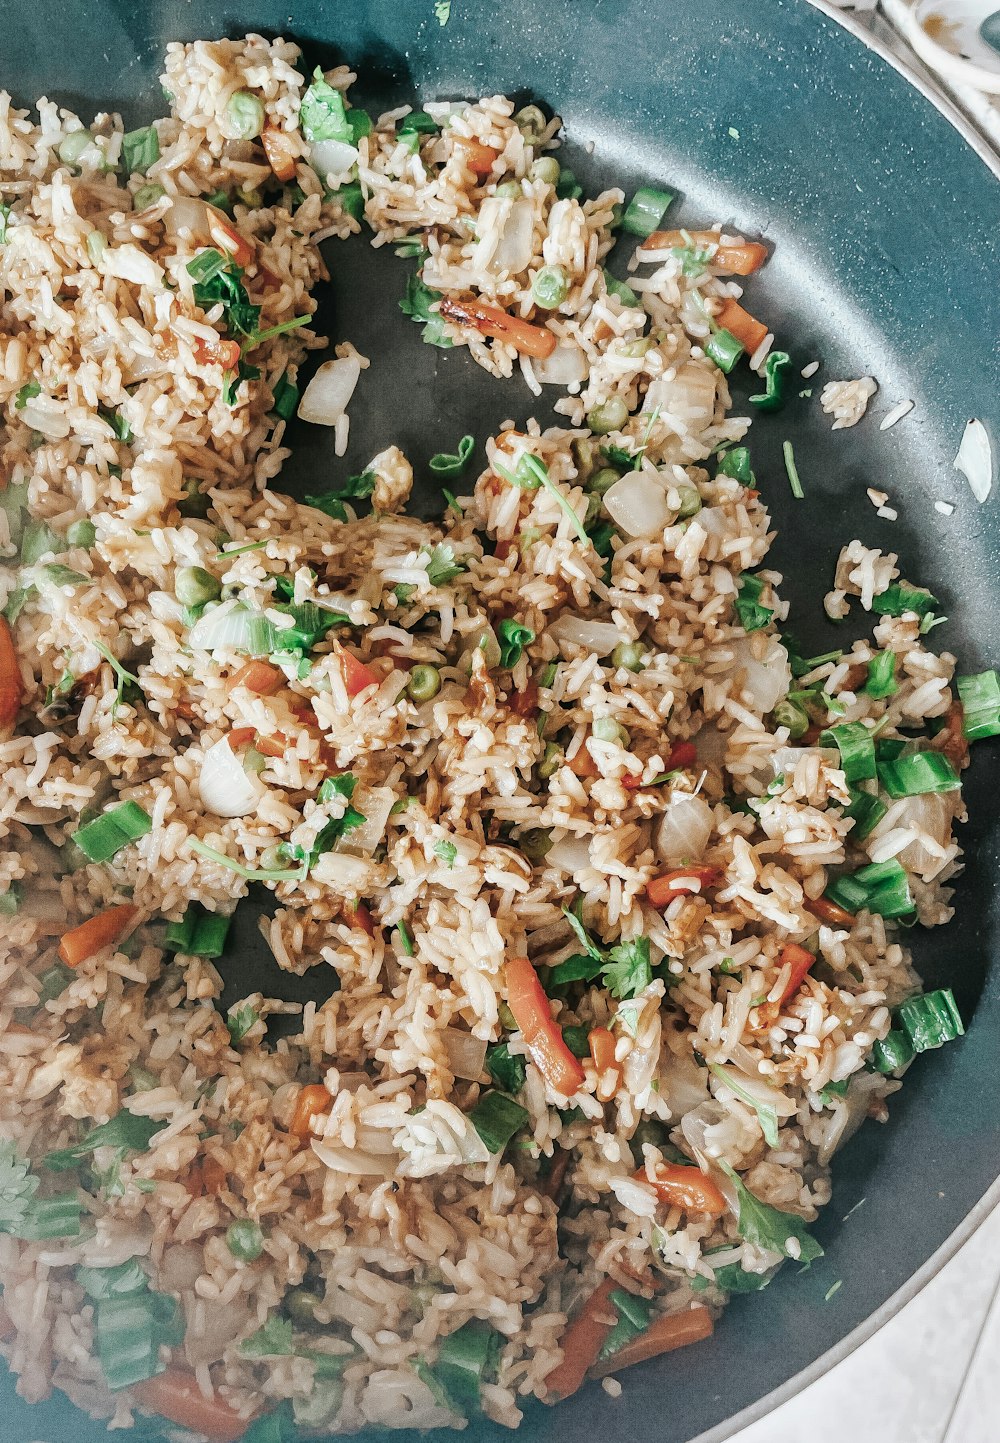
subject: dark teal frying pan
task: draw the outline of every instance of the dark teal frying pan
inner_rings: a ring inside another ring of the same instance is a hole
[[[972,671],[1000,662],[1000,499],[978,505],[952,463],[967,419],[982,417],[1000,454],[1000,181],[961,129],[882,54],[805,0],[452,0],[450,23],[440,27],[431,0],[280,4],[275,0],[161,0],[155,5],[76,0],[51,5],[0,0],[0,81],[24,102],[44,93],[80,110],[121,108],[134,124],[159,114],[158,70],[167,41],[257,30],[295,35],[319,59],[346,58],[359,71],[361,104],[503,92],[541,101],[566,117],[573,167],[586,187],[653,179],[683,193],[676,214],[688,225],[720,219],[773,242],[774,258],[754,287],[754,303],[799,365],[822,359],[815,394],[753,424],[754,464],[780,532],[773,554],[793,605],[792,626],[812,651],[831,645],[820,607],[840,545],[855,536],[900,554],[907,574],[943,598],[950,621],[933,635]],[[967,789],[971,820],[963,835],[968,861],[951,927],[912,938],[919,968],[931,986],[952,985],[970,1025],[965,1041],[916,1062],[884,1128],[869,1124],[837,1158],[833,1200],[816,1229],[827,1255],[803,1276],[788,1267],[765,1293],[735,1300],[709,1343],[633,1370],[618,1401],[593,1386],[559,1409],[529,1412],[524,1439],[628,1438],[631,1443],[716,1443],[840,1359],[916,1291],[1000,1196],[1000,1107],[996,1106],[1000,976],[991,962],[996,940],[1000,750],[978,746]],[[348,337],[372,358],[383,385],[361,389],[352,408],[351,452],[338,462],[326,434],[291,433],[298,450],[281,483],[296,493],[319,490],[395,440],[419,463],[471,430],[481,439],[502,419],[540,412],[520,382],[495,383],[464,352],[428,349],[398,311],[406,265],[357,241],[329,249],[334,284],[320,316],[336,339]],[[87,1443],[107,1437],[59,1396],[30,1410],[4,1378],[0,1439]],[[229,958],[226,1003],[256,987],[287,996],[296,980],[268,970],[249,906],[242,906]],[[869,416],[857,429],[832,434],[816,400],[821,381],[870,373],[882,388]],[[781,442],[792,438],[806,499],[791,498],[781,462]],[[895,524],[879,520],[864,492],[871,483],[888,492],[901,515]],[[910,417],[883,434],[877,420],[902,398],[916,403]],[[510,1435],[491,1427],[472,1427],[477,1442]],[[934,500],[954,503],[953,516],[937,514]],[[421,498],[427,511],[440,508],[438,493]]]

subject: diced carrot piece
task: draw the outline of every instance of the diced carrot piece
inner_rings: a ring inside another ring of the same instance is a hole
[[[356,901],[350,909],[356,926],[367,933],[369,937],[374,938],[376,931],[376,924],[368,907],[363,901]]]
[[[345,648],[341,648],[339,653],[344,680],[348,696],[353,698],[371,686],[380,684],[381,678],[375,671]]]
[[[616,1057],[616,1041],[610,1030],[604,1027],[594,1027],[589,1033],[588,1042],[591,1058],[598,1075],[599,1084],[598,1095],[601,1100],[606,1100],[617,1091],[621,1077],[621,1067]],[[611,1076],[610,1089],[604,1085],[604,1078]]]
[[[137,908],[130,904],[121,904],[106,909],[64,934],[58,949],[59,956],[68,967],[75,967],[119,940],[129,927],[137,913]]]
[[[184,1428],[205,1436],[213,1443],[237,1443],[249,1426],[252,1418],[237,1413],[217,1392],[210,1400],[205,1398],[193,1373],[181,1368],[169,1367],[164,1372],[133,1385],[131,1391],[141,1407]]]
[[[266,127],[262,133],[261,139],[268,162],[276,178],[283,182],[294,180],[298,147],[292,134],[273,127]]]
[[[458,325],[470,326],[486,336],[510,344],[520,353],[540,360],[551,355],[556,345],[555,333],[542,326],[534,325],[495,306],[485,304],[470,296],[464,297],[445,296],[439,304],[440,316]]]
[[[207,1156],[202,1163],[202,1173],[206,1192],[211,1196],[216,1195],[226,1187],[228,1177],[224,1167],[215,1157]]]
[[[585,1074],[582,1066],[566,1045],[561,1030],[552,1017],[549,1002],[533,965],[527,957],[516,957],[506,963],[505,974],[509,1007],[522,1034],[532,1060],[545,1080],[557,1092],[568,1098],[583,1085]]]
[[[189,1170],[183,1184],[186,1192],[193,1198],[202,1197],[204,1190],[204,1176],[200,1164],[194,1163]]]
[[[969,743],[964,734],[964,713],[961,701],[955,700],[946,712],[942,729],[930,742],[930,748],[941,752],[960,772],[969,762]]]
[[[231,687],[243,686],[258,695],[267,696],[273,695],[286,684],[286,678],[279,668],[260,660],[250,660],[230,680]]]
[[[600,771],[588,747],[585,740],[573,756],[567,759],[566,764],[575,776],[583,780],[596,778],[600,776]]]
[[[719,880],[721,874],[718,868],[711,866],[692,865],[675,870],[653,879],[647,884],[646,891],[647,898],[651,905],[659,909],[665,908],[678,896],[699,894]]]
[[[717,1185],[697,1167],[661,1162],[655,1167],[655,1179],[651,1180],[643,1167],[633,1174],[635,1180],[653,1186],[659,1200],[669,1206],[718,1218],[726,1211],[726,1202]]]
[[[233,340],[228,340],[220,337],[216,342],[211,343],[198,336],[194,342],[193,348],[196,361],[201,365],[218,365],[226,372],[235,371],[238,366],[241,353],[239,343]]]
[[[706,1307],[698,1306],[682,1312],[661,1316],[652,1323],[649,1328],[606,1360],[600,1360],[590,1371],[589,1376],[595,1379],[608,1375],[678,1348],[693,1344],[711,1336],[713,1329],[712,1315]]]
[[[258,262],[256,267],[257,277],[262,283],[262,289],[269,290],[279,289],[283,283],[281,278],[263,263]]]
[[[231,749],[238,750],[252,743],[256,734],[255,728],[251,727],[233,728],[228,734],[228,738]]]
[[[806,899],[804,904],[806,909],[820,920],[830,926],[849,928],[853,927],[855,920],[854,916],[840,905],[825,897],[821,896],[815,899]]]
[[[253,248],[251,242],[241,234],[230,219],[221,211],[212,206],[206,206],[208,228],[212,239],[220,248],[229,254],[237,265],[245,268],[253,258]]]
[[[298,1096],[289,1130],[296,1137],[305,1140],[310,1136],[313,1118],[329,1110],[332,1103],[332,1096],[322,1084],[310,1084],[302,1088]]]
[[[766,247],[760,243],[739,238],[720,244],[718,233],[711,231],[687,231],[686,236],[679,230],[653,232],[639,247],[639,251],[657,251],[686,247],[689,241],[696,249],[711,251],[710,266],[727,274],[748,275],[760,269],[769,257]]]
[[[289,744],[283,734],[279,732],[267,737],[257,734],[254,748],[264,756],[274,759],[284,757],[288,748]]]
[[[716,325],[721,329],[728,330],[740,343],[751,357],[765,339],[768,333],[768,327],[757,320],[734,300],[728,297],[714,318]]]
[[[552,1156],[551,1165],[540,1189],[543,1195],[554,1200],[559,1196],[570,1160],[570,1150],[565,1148],[557,1148]]]
[[[494,556],[501,561],[506,560],[512,551],[516,549],[515,542],[509,539],[502,539],[495,542],[494,550]]]
[[[6,728],[16,721],[23,697],[23,683],[9,623],[4,617],[0,617],[0,728]]]
[[[529,681],[524,690],[512,693],[507,700],[508,708],[517,715],[526,718],[534,717],[538,711],[539,691],[537,686],[533,681]]]
[[[665,770],[668,771],[695,766],[697,762],[697,754],[694,742],[690,740],[685,740],[677,743],[673,746],[665,761]]]
[[[497,150],[474,139],[458,135],[455,140],[456,147],[462,151],[467,168],[480,179],[488,177],[498,156]]]
[[[590,1368],[594,1366],[607,1337],[618,1320],[617,1310],[609,1298],[616,1286],[610,1278],[605,1278],[585,1301],[578,1313],[569,1324],[562,1338],[563,1358],[546,1377],[547,1402],[560,1401],[574,1394],[582,1385]]]
[[[814,954],[798,943],[788,943],[783,948],[778,959],[778,968],[782,968],[788,963],[791,967],[791,974],[779,1001],[779,1006],[786,1004],[797,992],[816,959]]]

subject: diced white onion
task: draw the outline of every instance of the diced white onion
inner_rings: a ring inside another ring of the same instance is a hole
[[[975,418],[968,422],[953,466],[964,474],[977,501],[982,504],[989,496],[992,486],[993,461],[989,436],[983,423]]]
[[[266,789],[257,776],[245,771],[239,758],[233,753],[228,738],[222,738],[204,752],[199,779],[199,788],[202,802],[207,810],[221,817],[232,818],[246,816],[255,811]]]
[[[713,811],[700,796],[681,796],[672,801],[658,823],[654,843],[658,855],[665,864],[672,866],[688,861],[696,861],[701,858],[712,830],[713,822]]]
[[[187,230],[193,239],[200,240],[208,238],[208,210],[204,201],[189,196],[174,196],[163,220],[165,230],[168,235],[175,236],[182,230]]]
[[[328,361],[321,365],[309,383],[300,401],[297,414],[299,418],[309,423],[331,426],[335,425],[345,413],[359,379],[361,368],[357,357],[349,356]]]
[[[472,1081],[478,1080],[482,1076],[487,1048],[487,1042],[466,1031],[453,1027],[446,1027],[441,1034],[450,1070],[456,1078]]]
[[[491,197],[483,201],[479,211],[478,232],[480,237],[476,250],[476,265],[495,274],[505,272],[513,276],[525,270],[533,256],[534,208],[532,202],[525,198],[519,199]]]
[[[669,1104],[671,1117],[674,1121],[706,1101],[709,1096],[707,1081],[709,1075],[707,1069],[699,1067],[690,1055],[686,1056],[665,1052],[660,1074],[660,1096]]]
[[[557,867],[565,872],[574,873],[581,871],[590,865],[590,844],[587,838],[567,833],[554,841],[545,858],[544,865]]]
[[[548,358],[532,361],[532,370],[536,379],[541,383],[565,386],[585,382],[589,373],[589,366],[586,356],[581,348],[572,342],[559,343]]]
[[[311,143],[309,158],[310,164],[322,180],[343,175],[351,169],[359,160],[359,153],[356,148],[344,142],[336,140],[321,140]]]
[[[756,1072],[751,1074],[723,1064],[718,1066],[714,1074],[718,1080],[727,1085],[733,1093],[739,1097],[738,1089],[762,1104],[773,1108],[779,1118],[786,1118],[796,1114],[796,1104],[784,1093],[769,1084]]]
[[[357,1149],[349,1149],[335,1146],[315,1138],[311,1142],[311,1149],[331,1170],[344,1173],[371,1176],[388,1177],[393,1169],[393,1160],[391,1155],[376,1156]]]
[[[365,855],[373,853],[382,840],[388,818],[396,796],[390,788],[374,788],[365,790],[352,798],[352,803],[366,818],[361,826],[346,834],[341,845],[343,851]]]
[[[735,638],[729,645],[734,654],[733,672],[742,672],[742,689],[749,694],[754,710],[762,714],[770,712],[787,693],[791,685],[791,673],[786,650],[776,639],[756,637]]]
[[[106,1216],[97,1220],[95,1235],[83,1246],[82,1261],[88,1267],[107,1268],[116,1267],[132,1258],[145,1256],[149,1253],[153,1234],[153,1224],[146,1216],[131,1222],[118,1217]]]
[[[716,376],[707,366],[689,362],[678,370],[674,378],[660,377],[650,383],[642,408],[646,413],[659,407],[663,417],[671,416],[681,418],[690,429],[699,429],[710,423],[714,415],[716,395]]]
[[[668,504],[664,487],[645,472],[630,472],[612,485],[604,497],[604,507],[614,523],[630,537],[649,539],[662,532],[672,519],[673,514]]]
[[[549,634],[559,644],[566,643],[584,648],[599,656],[609,655],[623,638],[619,628],[611,623],[585,619],[566,612],[549,627]]]

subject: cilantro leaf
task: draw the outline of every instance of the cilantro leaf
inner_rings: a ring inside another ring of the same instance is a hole
[[[499,622],[497,631],[501,655],[501,666],[511,670],[520,661],[524,647],[535,640],[535,634],[533,630],[513,619],[504,619]]]
[[[511,1055],[507,1042],[503,1042],[488,1046],[485,1061],[486,1067],[497,1087],[508,1093],[515,1095],[521,1091],[526,1081],[526,1063],[523,1056]]]
[[[318,799],[321,803],[329,802],[336,794],[349,801],[352,797],[357,784],[357,779],[355,775],[349,772],[325,778],[319,790]]]
[[[734,1184],[737,1190],[739,1205],[738,1230],[744,1241],[797,1259],[807,1265],[824,1254],[824,1250],[808,1231],[804,1222],[799,1216],[775,1208],[763,1202],[752,1193],[732,1167],[722,1159],[718,1164]],[[800,1246],[797,1253],[789,1252],[788,1243],[794,1240]]]
[[[0,1231],[11,1232],[24,1220],[28,1213],[32,1199],[39,1185],[39,1179],[31,1174],[29,1162],[19,1156],[13,1142],[4,1141],[0,1143]]]
[[[409,277],[405,294],[399,305],[404,314],[424,326],[422,338],[425,343],[444,348],[452,348],[453,342],[444,329],[444,322],[439,314],[430,310],[430,306],[441,299],[442,293],[434,290],[425,285],[417,272]]]
[[[582,911],[582,901],[578,901],[575,911],[563,906],[563,914],[587,953],[601,964],[605,961],[606,954],[603,948],[592,939],[584,926],[581,915]]]
[[[240,1350],[246,1357],[267,1357],[290,1356],[294,1353],[292,1321],[273,1315],[260,1328],[241,1343]]]
[[[64,1171],[72,1168],[86,1156],[101,1147],[112,1147],[135,1152],[144,1152],[148,1150],[152,1139],[166,1124],[165,1120],[136,1115],[123,1108],[119,1113],[108,1122],[91,1129],[78,1144],[49,1153],[43,1160],[43,1165],[55,1171]]]
[[[428,578],[432,586],[442,586],[469,569],[466,562],[456,559],[454,549],[450,543],[438,543],[432,548],[423,548],[422,554],[426,556],[426,569]]]
[[[15,409],[19,411],[24,409],[28,400],[37,397],[41,392],[41,385],[36,381],[32,381],[22,386],[17,392],[15,400]]]
[[[305,504],[315,507],[325,514],[341,521],[347,521],[347,513],[343,504],[344,500],[364,499],[372,495],[376,481],[375,472],[367,471],[362,474],[348,477],[344,486],[339,490],[334,490],[305,497]]]
[[[764,1138],[769,1147],[777,1148],[779,1144],[777,1112],[773,1106],[756,1098],[750,1091],[742,1087],[725,1068],[718,1064],[710,1064],[709,1069],[715,1077],[741,1101],[755,1112],[758,1118]]]
[[[648,938],[640,937],[629,941],[619,943],[609,949],[607,962],[602,969],[602,979],[614,998],[621,1000],[635,997],[652,982],[652,969],[650,959],[650,943]]]
[[[231,1009],[226,1020],[226,1024],[230,1034],[231,1041],[234,1046],[240,1043],[260,1016],[249,1003],[244,1002]]]
[[[596,957],[592,954],[575,954],[550,968],[546,980],[546,991],[580,981],[589,982],[599,976],[604,965],[602,959]]]
[[[435,843],[433,849],[434,854],[451,869],[453,868],[458,854],[458,850],[456,846],[449,841],[442,839]]]

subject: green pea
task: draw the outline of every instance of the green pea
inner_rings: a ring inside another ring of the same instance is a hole
[[[564,749],[555,742],[547,742],[544,748],[543,755],[538,765],[539,776],[543,779],[551,778],[563,763]]]
[[[93,133],[89,130],[82,129],[71,133],[61,141],[57,151],[60,161],[67,165],[77,166],[83,153],[94,143]]]
[[[587,415],[587,424],[594,435],[604,435],[621,430],[628,420],[628,411],[624,401],[617,397],[612,398],[594,407]]]
[[[185,494],[178,503],[178,509],[181,515],[187,518],[203,518],[207,517],[211,502],[209,497],[201,491],[196,480],[189,478],[184,483]]]
[[[258,1224],[249,1219],[238,1219],[229,1226],[225,1236],[226,1244],[232,1256],[238,1261],[250,1263],[255,1262],[263,1252],[264,1239],[262,1231]]]
[[[580,436],[573,439],[570,447],[576,467],[578,479],[585,481],[595,468],[601,466],[600,446],[592,437]]]
[[[678,518],[685,519],[692,517],[702,509],[702,502],[700,494],[694,485],[682,483],[676,487],[679,498],[679,505],[677,513]]]
[[[629,743],[629,734],[615,719],[608,717],[603,717],[595,720],[592,727],[592,733],[595,739],[605,742],[613,742],[626,747]]]
[[[594,521],[596,521],[602,510],[603,503],[601,496],[592,491],[588,491],[586,510],[584,520],[584,525],[585,529],[589,528]]]
[[[96,540],[96,529],[91,521],[87,519],[81,519],[71,524],[67,531],[67,540],[71,546],[90,548]]]
[[[552,156],[544,156],[534,161],[528,171],[529,179],[533,181],[541,181],[548,185],[554,185],[559,181],[560,169],[558,161]]]
[[[786,727],[792,740],[799,740],[809,728],[809,716],[805,709],[795,702],[787,698],[774,706],[773,717],[776,725]]]
[[[605,465],[591,475],[586,484],[586,489],[598,496],[602,496],[615,484],[621,479],[619,472],[615,468]]]
[[[141,1092],[153,1090],[160,1085],[159,1079],[153,1074],[140,1066],[133,1064],[129,1070],[130,1081],[135,1092]]]
[[[103,257],[107,247],[107,240],[100,231],[94,230],[88,233],[86,240],[88,255],[93,265],[98,265]]]
[[[226,116],[234,138],[243,139],[252,139],[259,135],[264,128],[265,114],[263,105],[258,97],[248,91],[242,90],[232,93],[226,107]]]
[[[549,829],[538,828],[525,831],[518,838],[518,846],[525,856],[535,863],[541,863],[553,845],[551,833]]]
[[[536,105],[530,103],[515,114],[514,121],[526,140],[530,141],[539,139],[548,124],[543,111]]]
[[[274,870],[281,869],[286,860],[282,848],[282,844],[272,844],[263,850],[258,859],[259,867],[264,870]]]
[[[285,1308],[292,1320],[301,1324],[307,1325],[315,1321],[315,1313],[317,1308],[322,1306],[323,1300],[320,1294],[306,1287],[297,1287],[290,1290],[285,1299]]]
[[[133,207],[136,212],[141,211],[154,204],[166,193],[163,186],[150,182],[139,187],[133,197]]]
[[[509,180],[501,183],[497,186],[494,195],[499,198],[508,198],[517,199],[522,197],[523,193],[523,189],[520,181],[514,180]]]
[[[532,282],[531,290],[533,298],[538,305],[545,309],[555,309],[565,300],[570,288],[570,280],[565,270],[561,266],[553,265],[544,267],[537,273]]]
[[[428,701],[437,695],[440,689],[441,681],[440,673],[437,667],[429,664],[421,664],[412,668],[407,689],[412,699],[419,702]]]
[[[501,1024],[505,1029],[512,1030],[518,1030],[518,1024],[513,1014],[506,1003],[500,1002],[498,1006],[498,1016]]]
[[[181,605],[191,607],[201,606],[219,598],[222,589],[219,581],[202,567],[193,566],[181,568],[176,574],[173,592]]]
[[[612,652],[612,661],[614,666],[627,669],[636,673],[642,670],[646,653],[641,644],[637,642],[619,643]]]

